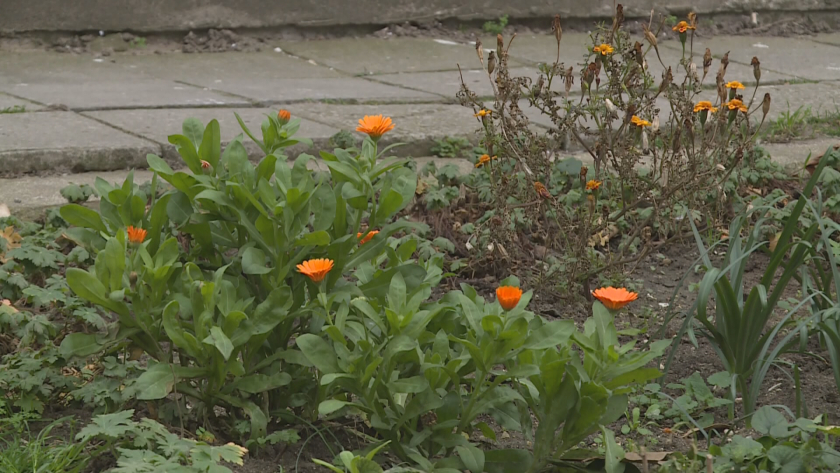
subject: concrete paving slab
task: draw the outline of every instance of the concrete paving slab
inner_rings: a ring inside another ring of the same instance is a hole
[[[840,83],[832,82],[815,83],[759,86],[756,96],[756,104],[762,100],[765,93],[771,93],[771,109],[768,115],[767,120],[774,120],[785,112],[795,112],[800,106],[804,109],[810,108],[812,114],[817,115],[824,113],[836,113],[840,111]],[[761,112],[756,115],[760,118]]]
[[[452,101],[457,101],[456,95],[460,91],[461,83],[461,75],[458,70],[453,71],[403,73],[372,76],[372,80],[420,90],[440,95]],[[471,91],[479,97],[493,97],[493,90],[486,71],[478,69],[464,69],[462,72],[464,81]],[[510,73],[518,77],[530,77],[535,80],[539,72],[534,68],[521,67],[512,69]],[[559,90],[558,86],[552,89]]]
[[[227,109],[188,108],[184,109],[159,109],[86,112],[85,115],[108,124],[122,130],[128,131],[160,144],[163,150],[163,157],[174,162],[181,162],[175,147],[168,142],[168,136],[181,133],[183,121],[188,118],[196,118],[202,121],[205,125],[215,118],[219,121],[223,145],[243,133],[233,113],[238,113],[251,131],[259,140],[262,136],[261,124],[268,114],[276,114],[278,110],[265,108]],[[301,145],[287,149],[287,154],[293,156],[305,152],[316,154],[315,150],[326,148],[330,137],[337,133],[339,129],[308,120],[302,118],[299,136],[313,139],[314,150]],[[259,148],[245,135],[243,141],[252,159],[259,159],[264,156]],[[289,108],[294,117],[300,118],[297,108]]]
[[[28,84],[83,83],[94,78],[99,82],[128,80],[136,77],[137,73],[129,65],[125,65],[112,58],[99,58],[88,55],[79,55],[40,51],[29,51],[17,53],[2,51],[0,55],[0,86],[4,86],[16,84]]]
[[[136,78],[128,80],[110,81],[92,80],[83,82],[62,82],[31,84],[17,84],[3,87],[8,92],[43,104],[62,105],[76,111],[124,108],[195,107],[200,106],[248,106],[252,103],[245,99],[201,88],[165,80]]]
[[[283,50],[293,54],[342,71],[360,75],[432,71],[457,70],[458,64],[463,68],[479,68],[480,65],[473,46],[445,40],[437,40],[426,38],[397,38],[386,40],[374,38],[345,38],[340,40],[288,42],[282,44]]]
[[[376,103],[439,102],[445,99],[439,95],[380,83],[364,79],[352,77],[297,79],[261,79],[245,77],[235,81],[216,83],[208,86],[213,90],[245,97],[265,106],[276,104],[292,103],[307,100],[324,100],[354,103]]]
[[[10,113],[29,112],[39,110],[43,108],[35,103],[19,99],[15,97],[6,94],[0,93],[0,113]]]
[[[695,39],[695,51],[703,52],[707,46],[716,58],[730,50],[730,68],[733,62],[748,65],[754,55],[760,59],[762,70],[762,81],[766,80],[764,72],[774,71],[800,79],[820,81],[825,80],[840,80],[840,52],[837,47],[799,38],[732,36],[716,36],[718,37]],[[740,80],[735,73],[731,78],[728,69],[726,78],[730,80]],[[668,48],[678,48],[680,43],[668,42]],[[719,66],[719,61],[714,61],[713,66],[715,72]],[[769,75],[767,80],[771,80]]]
[[[786,166],[794,166],[803,167],[810,155],[818,155],[823,153],[831,146],[840,144],[840,139],[836,138],[827,138],[778,144],[774,143],[763,143],[759,145],[768,152],[774,161]]]
[[[840,46],[840,33],[821,33],[814,36],[808,37],[806,38],[816,42],[839,46]]]
[[[37,112],[39,113],[0,114],[0,175],[34,172],[80,172],[88,170],[104,171],[138,166],[145,162],[146,153],[160,153],[160,146],[146,140],[133,136],[74,113],[66,112]]]
[[[354,130],[359,119],[366,115],[384,115],[391,118],[395,126],[393,130],[382,137],[381,144],[402,143],[407,144],[394,150],[395,154],[405,156],[427,156],[435,140],[450,136],[462,136],[477,142],[478,135],[476,133],[480,126],[471,109],[459,105],[445,104],[393,104],[371,105],[340,105],[313,103],[300,110],[299,114],[304,117],[333,127]]]

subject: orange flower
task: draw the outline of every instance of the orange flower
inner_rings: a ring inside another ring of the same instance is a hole
[[[739,110],[745,113],[749,111],[746,105],[744,105],[742,101],[738,99],[733,99],[728,102],[729,103],[723,104],[731,110]]]
[[[501,286],[496,289],[497,299],[502,308],[506,310],[510,310],[517,306],[523,293],[520,288],[511,286]]]
[[[127,229],[128,238],[130,243],[137,244],[141,244],[146,238],[147,234],[146,230],[141,228],[137,228],[133,226],[129,226]]]
[[[382,115],[370,116],[365,115],[364,118],[359,120],[359,125],[356,130],[356,131],[368,134],[372,139],[376,140],[386,133],[394,128],[394,125],[389,117],[383,117]]]
[[[480,167],[490,162],[492,158],[489,155],[485,154],[480,157],[479,157],[478,161],[475,165],[476,168]]]
[[[360,240],[360,244],[362,244],[366,243],[372,239],[375,235],[379,233],[378,229],[377,230],[371,231],[366,234],[361,233],[357,233],[357,238],[361,239]]]
[[[534,188],[540,197],[548,199],[548,198],[552,198],[550,193],[547,189],[541,182],[535,180],[534,184]]]
[[[297,265],[298,271],[308,277],[314,282],[321,282],[325,277],[329,271],[333,268],[334,262],[329,259],[311,259]]]
[[[484,117],[492,114],[492,111],[490,110],[483,109],[478,112],[479,113],[474,114],[475,117]]]
[[[699,101],[694,108],[694,112],[707,111],[713,113],[717,111],[717,108],[713,106],[710,101]]]
[[[614,52],[614,48],[610,45],[605,43],[602,44],[594,47],[593,50],[594,53],[598,53],[605,56],[606,55],[611,54]]]
[[[281,124],[285,125],[286,124],[290,121],[291,117],[291,115],[289,111],[284,109],[282,109],[278,111],[277,117]]]
[[[651,126],[651,122],[648,121],[640,118],[637,116],[633,115],[631,119],[631,123],[643,128],[644,127]]]
[[[697,28],[694,26],[690,25],[685,21],[680,21],[677,25],[672,28],[673,31],[677,31],[680,33],[684,33],[688,30],[694,30]]]
[[[737,81],[732,81],[725,84],[725,87],[731,89],[745,89],[745,86],[741,83]]]
[[[586,184],[586,190],[591,191],[598,190],[602,183],[601,181],[593,180],[589,180]]]
[[[637,293],[628,291],[626,288],[620,288],[608,287],[598,289],[592,292],[592,295],[596,298],[606,307],[611,310],[616,310],[620,309],[631,302],[637,299],[638,295]]]

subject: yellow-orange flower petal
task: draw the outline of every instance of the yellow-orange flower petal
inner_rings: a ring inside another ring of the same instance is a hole
[[[731,89],[745,89],[744,85],[738,81],[732,81],[725,84],[725,87]]]
[[[364,118],[359,120],[359,125],[356,130],[356,131],[368,134],[372,138],[377,139],[394,128],[394,125],[389,117],[383,117],[383,115],[369,116],[365,115]]]
[[[143,242],[146,238],[147,234],[146,230],[141,228],[137,228],[133,226],[129,226],[127,229],[128,238],[129,242],[135,244],[139,244]]]
[[[723,105],[729,108],[729,110],[739,110],[745,113],[749,111],[747,107],[740,99],[733,99]]]
[[[476,168],[480,167],[490,162],[492,158],[489,155],[485,154],[480,157],[479,157],[478,161],[475,165]]]
[[[694,108],[694,112],[708,111],[713,113],[717,111],[717,108],[713,106],[713,104],[709,101],[699,101]]]
[[[597,190],[602,185],[602,181],[593,180],[589,180],[586,184],[586,190],[591,191]]]
[[[697,28],[694,26],[690,25],[685,21],[681,21],[671,29],[674,31],[677,31],[681,33],[685,33],[688,30],[694,30]]]
[[[375,235],[379,233],[378,229],[377,230],[371,231],[366,234],[362,233],[357,233],[357,238],[361,239],[360,240],[360,244],[362,244],[366,243],[372,239]]]
[[[602,288],[592,291],[592,295],[600,301],[606,308],[613,310],[618,310],[638,298],[638,294],[634,292],[629,291],[625,288],[620,288],[609,287],[605,288]]]
[[[541,197],[546,199],[551,198],[551,194],[550,193],[545,186],[545,185],[538,181],[534,181],[534,188],[538,195]]]
[[[501,286],[496,289],[497,299],[502,308],[506,310],[510,310],[516,307],[520,300],[523,293],[520,288],[511,286]]]
[[[288,110],[282,109],[278,111],[277,117],[279,121],[283,124],[285,124],[289,122],[291,118],[291,114]]]
[[[490,115],[492,115],[492,110],[483,109],[478,112],[479,113],[474,114],[475,117],[484,117]]]
[[[314,282],[320,282],[325,278],[327,274],[334,266],[334,262],[329,259],[312,259],[303,262],[297,265],[297,268],[300,273],[305,275],[310,278]]]
[[[633,115],[631,119],[631,123],[642,128],[651,126],[651,122],[648,121],[640,118],[640,117]]]
[[[605,55],[611,54],[614,52],[614,48],[611,45],[604,43],[601,44],[593,48],[593,52],[599,54],[606,56]]]

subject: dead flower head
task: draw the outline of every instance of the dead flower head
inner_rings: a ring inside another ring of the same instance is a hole
[[[551,198],[551,194],[550,193],[545,186],[545,185],[538,181],[534,181],[534,188],[538,195],[543,198],[547,199]]]

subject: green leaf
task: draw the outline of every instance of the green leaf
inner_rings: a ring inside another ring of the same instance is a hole
[[[171,221],[180,226],[186,224],[190,219],[193,213],[193,209],[192,204],[188,196],[182,192],[175,192],[166,204],[167,215]]]
[[[159,174],[168,176],[174,174],[174,172],[171,168],[163,159],[156,155],[152,154],[147,154],[147,161],[149,169]]]
[[[331,346],[324,340],[313,334],[304,334],[296,339],[296,343],[309,361],[321,372],[325,374],[336,373],[341,371],[339,367],[335,352]]]
[[[66,275],[68,285],[73,292],[81,298],[110,310],[122,316],[128,316],[128,310],[124,303],[112,301],[108,296],[108,292],[104,285],[94,276],[88,272],[78,268],[67,268]],[[123,321],[124,324],[128,321]]]
[[[208,345],[215,346],[220,353],[221,353],[225,360],[229,359],[234,347],[230,339],[225,334],[219,326],[213,326],[210,330],[210,334],[202,342]]]
[[[167,140],[175,146],[185,163],[192,172],[199,175],[202,171],[195,144],[187,136],[181,135],[170,135]]]
[[[473,473],[480,473],[484,472],[485,464],[485,455],[483,451],[472,445],[462,446],[455,446],[456,451],[464,464],[465,467]]]
[[[320,403],[318,409],[320,416],[326,416],[330,414],[339,410],[347,405],[352,404],[348,402],[332,399],[326,400]]]
[[[266,260],[265,253],[257,248],[251,247],[244,251],[242,258],[242,270],[244,274],[266,274],[271,272],[271,268],[266,267]]]
[[[221,161],[232,176],[243,173],[249,168],[250,164],[248,157],[247,151],[240,141],[234,140],[228,144],[221,158]]]
[[[757,432],[774,437],[779,439],[788,437],[793,434],[789,429],[789,423],[782,413],[769,406],[763,406],[756,411],[751,421],[751,425]]]
[[[714,386],[722,388],[727,388],[731,386],[732,378],[731,374],[726,371],[720,371],[708,377],[707,382]]]
[[[75,439],[84,442],[92,438],[101,436],[113,439],[117,439],[123,436],[130,431],[136,428],[138,424],[132,420],[135,411],[131,409],[110,414],[100,415],[93,418],[90,423],[86,426],[76,435]]]
[[[604,440],[605,451],[605,473],[623,473],[625,470],[625,465],[621,461],[625,455],[624,451],[615,440],[614,433],[606,427],[602,426],[601,428]]]
[[[774,463],[776,468],[771,471],[778,473],[799,473],[809,471],[806,467],[803,461],[803,452],[793,447],[786,445],[775,445],[767,451],[767,458]]]
[[[530,451],[517,449],[493,449],[485,452],[485,463],[484,467],[486,473],[521,473],[529,470],[533,462],[533,457]]]
[[[569,320],[554,320],[543,325],[536,330],[532,331],[524,343],[523,347],[527,349],[536,350],[541,350],[566,344],[576,329],[574,322]]]
[[[320,230],[322,231],[316,231],[306,234],[295,241],[295,246],[326,246],[330,244],[331,240],[329,235],[326,231]]]
[[[198,153],[200,159],[207,161],[216,170],[220,158],[221,148],[220,128],[217,119],[212,119],[204,131]]]
[[[102,349],[102,345],[97,340],[97,335],[93,334],[75,333],[71,333],[64,338],[59,348],[59,353],[66,359],[73,357],[79,357],[84,358],[98,352]]]
[[[201,121],[196,118],[186,118],[182,125],[182,134],[192,142],[195,148],[197,148],[201,142],[204,134],[204,126]]]
[[[62,207],[59,212],[62,218],[68,222],[69,224],[102,232],[108,233],[108,229],[102,220],[100,215],[95,211],[86,207],[76,204],[70,204]]]
[[[402,393],[415,394],[423,392],[430,387],[428,380],[423,376],[415,376],[410,378],[398,379],[390,382],[388,385],[389,390],[393,393]]]
[[[291,381],[291,376],[287,373],[280,372],[272,376],[261,374],[254,374],[243,377],[235,382],[236,388],[251,394],[255,394],[271,390],[288,385]]]
[[[149,367],[135,382],[134,388],[137,392],[136,396],[138,400],[155,400],[165,398],[173,389],[175,382],[174,372],[168,363],[158,363]]]

